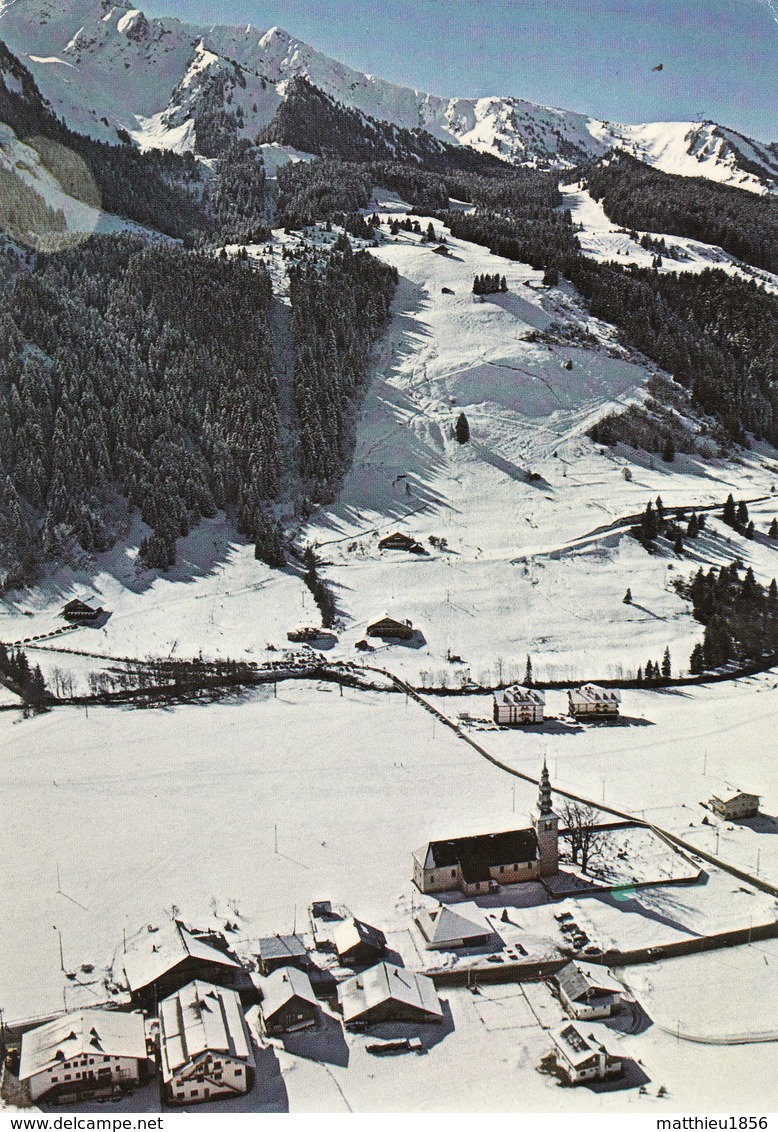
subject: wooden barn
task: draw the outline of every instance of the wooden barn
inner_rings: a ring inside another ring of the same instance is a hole
[[[261,1010],[264,1032],[270,1036],[285,1032],[294,1032],[315,1026],[319,1016],[319,1006],[308,974],[294,967],[281,967],[262,980],[260,986],[262,997]]]
[[[401,621],[393,618],[388,615],[385,615],[367,627],[367,635],[371,637],[378,637],[384,639],[396,639],[407,640],[412,638],[414,634],[413,626],[410,620]]]
[[[337,925],[333,932],[333,940],[341,963],[348,965],[374,963],[386,953],[386,937],[381,930],[355,918],[350,918]]]
[[[198,932],[185,926],[181,921],[173,920],[157,930],[150,927],[139,934],[124,953],[123,961],[127,981],[133,1001],[147,1008],[153,1007],[155,1003],[195,979],[241,989],[251,987],[249,976],[239,961],[231,952],[224,937],[214,932]]]
[[[383,962],[347,980],[338,985],[338,997],[345,1024],[361,1023],[368,1024],[391,1021],[411,1021],[441,1023],[443,1013],[432,978]]]
[[[569,715],[577,719],[606,718],[618,718],[620,709],[621,695],[618,689],[608,689],[592,684],[586,684],[579,688],[568,690]]]
[[[260,938],[256,950],[257,965],[259,972],[263,975],[268,975],[282,967],[292,966],[302,970],[309,965],[308,949],[302,937],[296,933],[289,935],[278,935]]]
[[[543,692],[537,689],[515,685],[506,689],[497,691],[494,695],[493,712],[494,721],[499,724],[508,725],[516,725],[528,723],[538,723],[544,720],[545,696]]]

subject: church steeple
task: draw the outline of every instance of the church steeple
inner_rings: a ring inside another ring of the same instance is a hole
[[[545,758],[539,782],[538,807],[532,823],[537,836],[540,871],[540,877],[549,877],[558,874],[558,836],[559,820],[552,806],[552,794],[549,774]]]
[[[538,811],[541,815],[552,813],[552,804],[550,780],[545,757],[544,761],[539,784]]]

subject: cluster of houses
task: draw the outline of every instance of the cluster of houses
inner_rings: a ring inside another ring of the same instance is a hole
[[[494,693],[493,716],[495,723],[511,726],[544,722],[545,696],[540,689],[518,685],[514,685]],[[620,715],[621,693],[616,689],[605,688],[589,683],[578,688],[568,690],[568,714],[576,720],[615,719]]]
[[[340,1014],[346,1028],[357,1029],[383,1021],[441,1023],[443,1010],[432,979],[386,961],[386,939],[382,931],[354,917],[331,914],[333,929],[319,945],[333,952],[338,978],[313,963],[302,936],[275,936],[259,940],[255,947],[257,971],[250,970],[230,949],[225,937],[214,931],[198,932],[176,919],[159,928],[151,925],[125,949],[122,962],[132,1008],[97,1007],[68,1012],[23,1033],[18,1076],[33,1102],[74,1103],[113,1096],[147,1083],[157,1072],[162,1096],[168,1105],[186,1105],[246,1094],[254,1085],[256,1065],[252,1028],[260,1041],[320,1026],[323,999]],[[329,902],[319,902],[319,911],[330,908]]]

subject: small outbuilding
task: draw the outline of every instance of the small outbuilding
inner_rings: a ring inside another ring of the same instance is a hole
[[[22,1037],[19,1079],[27,1084],[31,1100],[35,1102],[43,1098],[60,1103],[75,1103],[109,1095],[116,1089],[130,1088],[145,1079],[149,1066],[143,1017],[141,1013],[94,1008],[68,1013],[26,1032]]]
[[[323,629],[308,625],[300,625],[287,632],[287,638],[290,642],[297,643],[307,643],[321,638],[323,633]]]
[[[341,962],[350,965],[374,963],[386,953],[386,937],[381,930],[355,918],[351,918],[337,925],[333,932],[333,939],[337,953]]]
[[[725,787],[711,796],[708,803],[712,811],[725,820],[736,820],[758,816],[760,796]]]
[[[538,723],[544,721],[545,695],[541,690],[515,685],[506,689],[500,690],[494,694],[493,717],[496,723],[506,725],[517,725],[527,723]]]
[[[171,1104],[200,1103],[220,1097],[241,1095],[249,1092],[254,1083],[255,1063],[253,1048],[238,994],[234,990],[194,980],[159,1004],[159,1044],[162,1081],[167,1102]]]
[[[569,1014],[578,1021],[611,1016],[620,1010],[623,988],[613,977],[608,970],[598,965],[570,962],[556,974],[555,980],[561,1002]]]
[[[550,1031],[556,1063],[561,1072],[571,1084],[578,1084],[586,1081],[603,1079],[620,1075],[622,1071],[622,1063],[620,1059],[609,1054],[605,1047],[596,1040],[592,1034],[585,1036],[581,1029],[572,1023],[567,1023]]]
[[[579,688],[568,690],[569,715],[577,719],[600,718],[617,718],[619,714],[621,701],[621,695],[618,689],[608,689],[592,684],[586,684]]]
[[[496,932],[479,916],[477,920],[470,914],[466,915],[446,905],[442,905],[435,909],[423,909],[416,917],[416,922],[426,942],[426,949],[431,950],[445,950],[488,945],[497,942]]]
[[[307,967],[309,962],[308,949],[302,937],[296,933],[291,935],[277,935],[259,939],[256,951],[257,965],[260,973],[266,976],[280,968],[290,966],[300,969]]]
[[[410,620],[399,620],[385,615],[367,627],[367,635],[373,637],[379,637],[383,639],[398,639],[407,640],[412,638],[414,634],[413,626]]]
[[[429,977],[383,962],[345,981],[338,986],[338,997],[345,1024],[361,1023],[368,1024],[391,1021],[403,1021],[433,1023],[442,1023],[443,1013],[433,981]]]
[[[297,1031],[315,1026],[319,1015],[319,1006],[308,974],[294,967],[280,967],[261,980],[260,987],[262,998],[261,1009],[264,1031],[270,1036],[280,1033]]]

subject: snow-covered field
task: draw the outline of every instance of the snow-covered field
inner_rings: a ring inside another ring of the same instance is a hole
[[[0,890],[0,963],[3,1005],[7,1019],[42,1013],[65,1002],[87,1001],[100,990],[79,968],[90,962],[100,971],[121,946],[122,932],[165,919],[175,907],[191,919],[237,919],[242,938],[302,927],[311,899],[332,898],[388,931],[392,945],[409,932],[411,910],[424,900],[409,882],[411,851],[430,837],[513,825],[534,802],[535,789],[490,765],[417,705],[398,695],[362,693],[304,684],[289,684],[234,702],[147,712],[118,709],[62,710],[24,722],[0,714],[4,753],[0,768],[2,880]],[[778,1098],[767,1083],[756,1098],[742,1083],[759,1071],[770,1047],[758,1044],[722,1049],[683,1042],[684,1074],[678,1069],[678,1028],[696,1038],[769,1031],[774,1017],[772,965],[778,962],[778,947],[772,942],[628,972],[628,982],[655,1025],[641,1034],[602,1029],[608,1045],[643,1063],[649,1095],[638,1098],[636,1088],[598,1095],[583,1090],[571,1095],[534,1071],[549,1044],[543,1027],[554,1023],[554,1004],[535,1012],[518,986],[486,988],[476,999],[465,990],[443,990],[452,1016],[425,1058],[373,1059],[359,1034],[348,1038],[347,1064],[325,1064],[277,1051],[287,1103],[293,1111],[350,1107],[361,1112],[397,1106],[411,1110],[524,1110],[655,1107],[659,1085],[669,1088],[672,1110],[719,1104],[745,1109],[772,1107]],[[622,900],[588,897],[564,902],[594,937],[637,947],[745,922],[751,908],[761,921],[774,903],[765,895],[738,892],[728,876],[712,870],[708,885],[645,889]],[[555,906],[520,907],[509,909],[517,939],[553,938]],[[649,799],[659,769],[642,743],[629,763],[635,806]],[[678,717],[649,709],[665,697],[644,695],[643,711],[658,715],[656,749],[668,746]],[[55,925],[62,935],[65,965],[86,988],[62,978]],[[745,710],[733,714],[744,744],[754,739]],[[727,1030],[720,1022],[734,986],[739,1000]],[[598,730],[602,745],[627,734],[613,728]],[[493,751],[502,735],[487,732],[481,737]],[[558,776],[569,785],[572,751]],[[537,772],[538,749],[521,766]],[[507,1071],[496,1075],[485,1070],[497,1060]],[[590,732],[564,741],[584,745]],[[596,766],[588,764],[587,783],[597,778]],[[527,987],[529,999],[548,992]],[[609,767],[628,761],[614,753]]]

